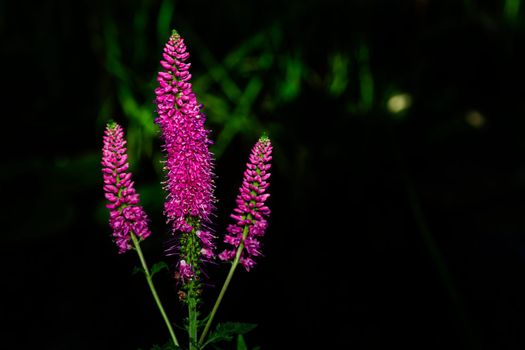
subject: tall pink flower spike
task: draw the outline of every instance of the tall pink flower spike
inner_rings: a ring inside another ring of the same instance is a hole
[[[211,260],[215,257],[213,237],[206,228],[209,223],[215,200],[213,193],[214,188],[213,159],[208,147],[212,142],[208,139],[209,131],[204,127],[205,116],[201,111],[202,106],[198,103],[190,82],[191,76],[189,72],[190,63],[187,62],[189,55],[184,41],[177,32],[173,32],[164,48],[163,59],[159,62],[164,70],[158,73],[159,86],[155,90],[158,117],[155,122],[162,128],[163,149],[166,155],[165,168],[167,172],[165,187],[167,194],[165,205],[165,212],[167,219],[172,225],[173,232],[194,233],[200,240],[200,247],[193,245],[189,252],[180,242],[179,253],[184,262],[179,264],[179,274],[185,278],[192,278],[197,263],[193,250],[197,249],[197,253],[206,260]],[[188,237],[180,236],[183,240]]]

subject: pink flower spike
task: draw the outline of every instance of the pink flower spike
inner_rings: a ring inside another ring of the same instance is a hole
[[[166,175],[165,188],[167,196],[163,210],[174,234],[178,241],[173,249],[169,248],[169,252],[175,251],[179,256],[179,260],[177,276],[185,283],[188,279],[197,280],[201,271],[200,265],[202,261],[209,261],[215,258],[215,245],[214,238],[207,230],[211,214],[215,207],[213,167],[214,163],[209,147],[212,143],[209,138],[209,132],[205,127],[205,116],[201,111],[202,105],[198,103],[191,84],[190,64],[186,61],[190,58],[184,41],[177,32],[173,32],[164,48],[160,64],[163,70],[156,75],[159,85],[155,90],[155,100],[158,116],[155,121],[161,129],[164,152],[166,156],[165,167]],[[191,277],[187,272],[192,271]]]
[[[129,165],[127,162],[127,157],[124,137],[122,127],[114,122],[107,125],[103,139],[103,147],[102,151],[103,155],[101,163],[103,176],[105,196],[109,203],[105,206],[110,210],[110,215],[109,224],[113,231],[114,240],[119,249],[119,253],[124,253],[132,248],[130,233],[133,233],[141,239],[145,239],[150,235],[150,231],[148,227],[148,219],[143,209],[139,204],[139,195],[136,193],[131,180],[131,173],[127,172]]]
[[[158,79],[160,86],[156,91],[156,100],[158,117],[155,122],[160,126],[164,143],[163,148],[166,155],[166,162],[167,180],[165,186],[167,197],[165,204],[165,213],[169,222],[172,222],[173,230],[187,232],[192,229],[188,221],[189,216],[196,218],[203,223],[209,223],[215,200],[213,193],[214,186],[213,177],[213,159],[208,147],[212,142],[208,139],[209,131],[204,127],[205,117],[188,81],[190,77],[189,70],[189,64],[185,63],[189,56],[184,41],[178,33],[174,31],[164,49],[163,60],[161,64],[165,71],[159,72]]]
[[[230,225],[227,229],[228,232],[223,241],[232,247],[223,251],[218,257],[222,260],[234,260],[238,248],[242,242],[244,248],[241,253],[240,262],[248,272],[255,264],[253,258],[261,255],[259,238],[263,236],[268,225],[267,220],[271,210],[264,205],[270,194],[265,193],[269,186],[270,168],[271,154],[273,149],[269,138],[264,135],[258,141],[252,150],[249,159],[244,175],[243,182],[236,200],[237,206],[231,216],[235,223]]]

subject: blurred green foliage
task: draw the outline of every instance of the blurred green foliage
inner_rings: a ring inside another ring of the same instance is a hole
[[[89,27],[90,44],[96,60],[102,69],[98,74],[94,101],[85,112],[86,118],[97,116],[93,137],[101,133],[106,122],[113,118],[125,125],[131,165],[134,170],[154,168],[158,179],[162,178],[162,158],[155,119],[154,93],[161,50],[172,28],[177,28],[186,39],[191,55],[193,84],[199,100],[203,105],[215,143],[212,149],[219,161],[237,137],[249,145],[262,131],[268,131],[277,146],[286,139],[286,131],[298,113],[306,114],[313,94],[317,100],[338,109],[338,120],[363,117],[370,119],[390,118],[393,123],[410,123],[412,106],[423,100],[415,87],[408,84],[405,76],[416,70],[421,76],[429,72],[426,66],[407,67],[410,57],[395,58],[394,52],[397,48],[387,46],[394,60],[389,61],[373,33],[349,11],[349,15],[357,23],[353,31],[335,21],[331,30],[339,29],[339,36],[328,37],[322,46],[318,41],[325,33],[312,33],[307,25],[290,28],[289,23],[296,24],[294,18],[319,7],[313,3],[294,2],[272,21],[263,21],[245,33],[240,32],[233,41],[228,37],[206,33],[206,37],[220,37],[221,42],[202,39],[203,33],[183,2],[168,0],[153,1],[131,1],[125,6],[114,2],[94,1],[84,15]],[[55,179],[72,175],[82,177],[91,174],[86,186],[97,187],[98,176],[91,170],[97,168],[98,149],[87,149],[75,154],[58,154],[55,167],[36,160],[31,168],[49,174],[46,179]],[[276,164],[283,174],[292,174],[289,169],[304,169],[309,161],[308,145],[295,142],[293,150],[282,151],[286,147],[276,147]],[[521,0],[505,0],[489,9],[502,18],[497,19],[516,32],[520,31],[523,8]],[[442,113],[458,100],[458,87],[430,91],[422,98],[432,111]],[[473,0],[464,0],[456,10],[491,30],[483,7]],[[143,193],[143,201],[153,208],[161,210],[162,192],[157,183],[142,182],[137,185]],[[436,138],[442,138],[453,129],[468,127],[468,122],[456,121],[438,124],[433,132]],[[52,50],[41,60],[48,63],[46,73],[53,77],[61,67],[57,50]],[[397,112],[392,112],[390,107],[397,96],[405,96],[410,103]],[[433,3],[429,1],[416,1],[414,7],[422,17]],[[444,27],[432,32],[433,37],[422,37],[421,43],[430,42],[448,29]],[[374,8],[374,4],[365,5],[356,3],[349,5],[363,13]],[[49,79],[53,96],[60,96],[58,80]],[[106,216],[101,198],[97,214],[98,222],[104,222]],[[243,6],[238,0],[225,3],[226,9]],[[45,40],[45,47],[60,47],[60,41]],[[238,18],[239,23],[246,29],[249,19]],[[51,18],[51,7],[47,16],[39,17],[40,21]],[[311,124],[313,116],[305,115],[303,119]],[[53,227],[63,219],[42,226]],[[400,46],[400,54],[407,52],[406,47]],[[9,180],[14,173],[7,173],[3,175]],[[403,39],[397,39],[396,44],[404,45]],[[63,15],[68,13],[67,7],[62,7]],[[54,128],[57,135],[65,130]],[[44,188],[54,188],[51,182]],[[39,22],[43,27],[51,23]],[[65,21],[65,26],[74,24]],[[83,166],[88,159],[89,166]]]
[[[519,14],[519,10],[521,6],[521,0],[505,0],[503,12],[506,19],[506,20],[512,24],[516,24]]]
[[[193,61],[192,81],[199,100],[204,104],[210,127],[214,131],[215,144],[212,149],[217,158],[221,157],[233,139],[238,135],[253,140],[265,129],[272,134],[279,134],[285,114],[278,117],[273,116],[276,110],[293,103],[299,99],[305,84],[322,94],[334,98],[345,96],[349,111],[356,113],[368,112],[374,107],[374,77],[370,67],[370,51],[363,37],[354,48],[335,48],[325,54],[323,66],[314,68],[302,52],[300,45],[288,47],[283,43],[283,24],[275,23],[247,38],[221,57],[217,57],[194,31],[192,27],[174,23],[175,1],[163,0],[158,7],[151,2],[143,2],[133,14],[133,35],[127,35],[124,29],[120,29],[112,16],[108,15],[103,18],[101,31],[97,41],[102,43],[97,49],[111,78],[110,87],[115,92],[104,95],[99,113],[99,123],[104,122],[116,115],[127,119],[127,131],[132,162],[144,156],[153,160],[159,171],[159,155],[152,145],[158,133],[153,121],[155,117],[153,99],[153,92],[160,53],[172,27],[177,27],[186,39]],[[155,41],[146,35],[148,26],[156,26]],[[355,83],[351,86],[350,79]]]

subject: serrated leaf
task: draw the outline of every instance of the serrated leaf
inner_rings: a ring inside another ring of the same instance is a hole
[[[164,269],[168,269],[168,265],[164,262],[160,261],[162,262],[155,263],[152,267],[150,272],[152,277],[158,272]]]
[[[237,338],[237,350],[248,350],[247,345],[245,341],[243,336],[242,335],[238,335]]]
[[[241,335],[246,333],[256,328],[256,324],[243,323],[233,322],[228,322],[226,323],[222,323],[217,325],[216,329],[210,334],[207,341],[203,346],[203,347],[211,343],[214,343],[222,341],[231,341],[234,335]]]

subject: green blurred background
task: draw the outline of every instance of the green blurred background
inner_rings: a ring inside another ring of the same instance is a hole
[[[413,349],[522,349],[525,345],[525,112],[523,93],[525,48],[525,6],[521,0],[483,0],[214,1],[76,1],[50,0],[38,2],[0,2],[0,26],[3,94],[1,195],[2,199],[2,300],[0,314],[7,326],[0,347],[11,349],[147,349],[168,339],[144,280],[131,272],[138,263],[133,253],[119,256],[110,236],[101,186],[100,153],[104,125],[111,118],[125,126],[135,181],[155,234],[143,244],[150,262],[160,259],[168,233],[162,214],[163,196],[160,144],[154,118],[153,92],[161,50],[173,27],[184,37],[191,55],[193,86],[208,118],[216,161],[218,208],[215,229],[220,237],[225,230],[249,149],[263,130],[268,132],[275,146],[271,196],[272,219],[264,243],[264,255],[254,272],[238,274],[217,318],[260,324],[246,339],[250,348],[258,344],[264,349],[384,349],[396,346]],[[184,311],[176,301],[176,288],[166,272],[157,275],[161,296],[179,324]],[[219,284],[225,274],[225,267],[209,266],[210,284]],[[204,299],[211,301],[218,291],[215,285],[206,290]]]

